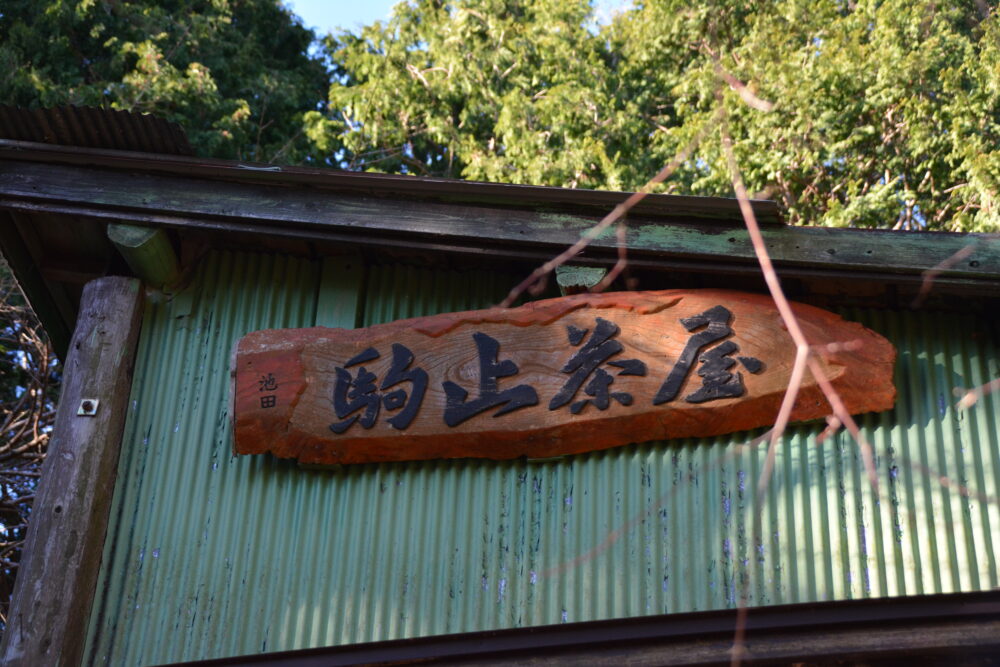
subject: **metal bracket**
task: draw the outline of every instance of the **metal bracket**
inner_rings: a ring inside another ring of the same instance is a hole
[[[91,417],[96,416],[97,411],[100,403],[99,399],[89,398],[85,398],[80,401],[77,413],[78,416],[86,416]]]

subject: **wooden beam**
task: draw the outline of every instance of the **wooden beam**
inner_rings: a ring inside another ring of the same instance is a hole
[[[258,183],[235,183],[149,173],[124,173],[94,168],[12,161],[0,164],[0,207],[63,213],[147,225],[348,242],[373,245],[480,250],[497,257],[532,251],[550,254],[569,245],[600,219],[600,215],[471,204],[449,204],[384,197],[366,197],[307,187],[271,187]],[[987,234],[931,233],[775,226],[764,229],[765,241],[776,265],[789,277],[826,272],[911,284],[920,282],[924,271],[953,257],[957,251],[972,245],[971,254],[940,271],[938,284],[953,279],[995,284],[1000,278],[1000,236]],[[630,260],[637,266],[647,262],[682,262],[715,272],[757,271],[756,256],[742,222],[707,222],[690,216],[630,216],[627,237]],[[595,240],[585,254],[587,259],[617,257],[616,237],[610,232]]]
[[[153,227],[143,227],[119,223],[108,224],[107,233],[108,237],[125,259],[132,271],[150,287],[161,290],[176,283],[180,275],[179,262],[165,230]]]
[[[33,509],[10,612],[0,651],[0,664],[10,667],[45,665],[79,665],[83,653],[86,627],[96,588],[118,463],[140,323],[142,295],[141,283],[135,278],[108,277],[95,280],[84,286],[78,320],[64,368],[62,393],[44,467]]]
[[[187,667],[262,667],[314,667],[318,665],[390,664],[451,665],[459,664],[504,665],[527,663],[534,665],[684,665],[731,664],[734,630],[738,622],[736,609],[709,610],[441,635],[313,648],[187,663]],[[1000,648],[1000,597],[996,589],[990,591],[773,605],[751,608],[746,619],[745,664],[855,664],[878,665],[923,664],[994,664]]]
[[[358,172],[327,168],[249,164],[228,160],[57,145],[0,139],[0,163],[6,159],[35,162],[110,168],[129,173],[145,172],[284,187],[324,188],[345,195],[385,197],[387,193],[410,201],[419,200],[554,209],[596,209],[602,214],[624,199],[625,193],[609,191],[470,181],[453,179]],[[742,222],[737,202],[734,198],[679,195],[651,194],[637,204],[631,214],[667,215],[702,218],[714,221]],[[782,224],[776,202],[769,200],[752,200],[752,206],[761,225]]]

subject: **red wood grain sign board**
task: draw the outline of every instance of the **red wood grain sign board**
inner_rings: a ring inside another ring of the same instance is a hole
[[[256,331],[243,337],[235,347],[232,370],[235,453],[269,453],[310,463],[338,464],[464,457],[500,459],[565,455],[655,439],[711,436],[768,425],[774,422],[791,372],[795,348],[770,297],[721,290],[671,291],[579,295],[535,302],[517,308],[481,310],[410,319],[355,330],[316,328]],[[812,306],[794,304],[794,309],[822,367],[852,413],[886,410],[894,405],[893,368],[896,350],[886,339],[856,323]],[[808,421],[831,413],[814,379],[808,373],[791,419]]]

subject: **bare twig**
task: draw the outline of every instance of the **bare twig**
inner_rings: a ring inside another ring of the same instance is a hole
[[[606,551],[637,525],[664,507],[678,491],[679,487],[675,485],[653,502],[637,513],[619,527],[609,532],[601,543],[570,560],[538,573],[541,578],[559,575],[597,557]],[[769,439],[771,434],[770,430],[761,435],[733,448],[729,451],[708,464],[708,468],[716,468],[725,464],[742,454],[745,449],[753,449]],[[694,479],[693,473],[687,477],[688,482]]]
[[[748,86],[722,67],[720,50],[713,45],[715,34],[714,27],[712,33],[712,40],[702,40],[701,45],[701,50],[710,56],[713,62],[716,76],[727,84],[732,90],[738,94],[745,104],[754,109],[764,112],[769,112],[774,109],[775,104],[757,96]],[[721,109],[722,103],[718,89],[715,94]]]
[[[995,496],[991,496],[985,493],[973,490],[966,485],[953,480],[949,477],[938,472],[925,464],[915,461],[910,461],[903,459],[912,469],[921,473],[930,479],[935,481],[944,488],[954,492],[966,498],[975,499],[984,504],[1000,504]]]
[[[4,350],[0,355],[0,511],[3,515],[0,532],[0,588],[8,593],[0,601],[0,617],[5,617],[9,601],[6,597],[12,589],[34,495],[54,418],[54,403],[57,382],[54,373],[56,363],[38,322],[20,293],[7,267],[0,262],[0,332],[4,339]]]
[[[721,121],[723,142],[738,202],[748,228],[749,235],[770,292],[785,325],[796,346],[796,367],[801,363],[808,363],[810,370],[831,406],[835,416],[844,425],[859,444],[870,483],[874,489],[878,490],[878,481],[871,447],[864,438],[840,397],[827,378],[818,361],[809,354],[810,347],[785,296],[767,250],[766,245],[756,220],[736,161],[727,127],[725,115]],[[790,385],[782,405],[783,410],[791,394],[799,389]],[[772,466],[768,465],[762,474],[761,485],[766,486],[766,475],[770,474]],[[794,367],[791,380],[797,378]],[[773,437],[775,443],[780,436],[780,432]],[[779,431],[777,421],[774,431]],[[800,363],[800,355],[805,358]],[[783,414],[779,411],[779,421]],[[774,453],[769,453],[770,460]]]
[[[717,112],[700,129],[694,138],[666,165],[638,191],[630,195],[623,203],[619,204],[596,225],[584,232],[579,240],[557,256],[535,269],[532,273],[513,288],[498,307],[509,308],[524,291],[555,269],[579,254],[609,227],[620,219],[649,193],[654,186],[662,182],[675,172],[678,167],[684,163],[710,129],[714,126],[719,116]]]
[[[591,292],[599,293],[604,291],[624,271],[627,266],[627,237],[626,239],[627,226],[624,218],[618,221],[617,228],[618,259],[615,265],[607,274],[604,278],[590,289]]]
[[[818,362],[814,357],[809,359],[810,370],[831,406],[834,415],[847,429],[858,445],[870,484],[875,492],[879,493],[879,484],[875,465],[873,449],[861,432],[857,424],[844,404],[839,395],[830,383]]]
[[[736,161],[725,118],[722,114],[721,125],[723,146],[726,156],[735,193],[766,283],[782,318],[796,346],[795,361],[786,392],[781,404],[775,424],[770,433],[767,458],[757,486],[757,512],[763,508],[760,502],[773,470],[777,444],[783,434],[800,387],[805,365],[809,357],[810,347],[785,296],[768,253]],[[750,580],[753,570],[752,566],[748,570],[746,583],[742,588],[738,607],[731,659],[731,664],[738,667],[745,653],[745,638]],[[754,521],[754,544],[759,540],[759,521]],[[720,99],[719,108],[723,109]]]
[[[776,446],[786,427],[801,384],[810,350],[809,344],[805,337],[781,287],[779,279],[769,256],[736,161],[724,114],[721,121],[722,140],[737,200],[766,283],[784,323],[796,346],[795,360],[788,386],[772,431],[767,461],[758,483],[758,493],[765,491],[773,466]]]
[[[911,304],[911,308],[917,308],[921,306],[932,289],[933,283],[940,274],[971,255],[978,245],[978,241],[977,242],[964,246],[947,258],[933,267],[922,272],[923,279],[920,290],[917,296]]]
[[[765,492],[773,470],[777,444],[783,433],[802,382],[804,366],[808,366],[831,406],[836,419],[847,427],[858,443],[871,486],[877,494],[880,490],[871,447],[864,438],[839,396],[826,377],[818,361],[810,354],[811,348],[783,291],[755,217],[735,156],[724,112],[720,121],[723,144],[736,197],[767,286],[796,348],[796,357],[789,383],[771,434],[767,458],[757,486],[758,512],[762,510],[760,500]],[[741,593],[737,616],[731,660],[733,666],[739,665],[745,653],[745,636],[751,568],[748,572],[747,582]],[[754,542],[759,541],[759,522],[754,521]]]
[[[718,58],[715,58],[715,64],[717,75],[721,77],[739,96],[750,107],[763,112],[768,112],[774,109],[774,103],[763,99],[759,97],[747,86],[734,76],[722,68]]]
[[[964,410],[973,406],[985,396],[994,392],[1000,390],[1000,378],[991,381],[978,387],[965,391],[961,398],[956,405],[957,409]]]

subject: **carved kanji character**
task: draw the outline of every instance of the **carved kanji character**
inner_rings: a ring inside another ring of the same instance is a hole
[[[615,379],[600,366],[605,363],[623,369],[618,372],[618,376],[631,375],[645,376],[647,371],[646,366],[641,360],[635,359],[608,361],[611,357],[620,353],[624,348],[620,342],[612,339],[620,332],[619,326],[598,316],[594,330],[587,342],[570,358],[561,370],[572,375],[549,403],[549,410],[554,410],[571,402],[589,376],[593,376],[583,389],[591,398],[572,402],[570,406],[571,413],[578,414],[589,403],[601,410],[608,409],[611,398],[624,405],[631,405],[633,398],[630,393],[609,391]],[[572,326],[567,327],[568,340],[573,346],[580,345],[588,330]]]
[[[446,381],[442,384],[446,394],[446,408],[444,414],[444,421],[449,427],[453,427],[482,412],[499,405],[503,406],[492,415],[498,417],[517,409],[538,404],[537,390],[526,384],[519,385],[500,391],[498,379],[516,375],[519,370],[516,364],[511,360],[498,361],[499,343],[493,338],[477,331],[473,336],[477,349],[480,369],[479,380],[479,397],[468,401],[469,393],[454,382]]]
[[[339,434],[344,432],[357,421],[366,430],[375,426],[381,406],[389,411],[400,410],[400,412],[387,420],[391,426],[401,430],[407,428],[416,416],[422,403],[428,383],[428,374],[421,368],[409,368],[414,359],[413,353],[403,345],[394,343],[392,347],[392,363],[381,384],[376,387],[377,376],[364,366],[360,366],[355,376],[345,369],[380,358],[380,354],[375,348],[369,348],[347,361],[344,366],[335,369],[336,378],[333,393],[334,412],[341,421],[330,425],[331,430]],[[378,392],[395,387],[405,382],[412,382],[412,388],[409,393],[401,387],[384,394]]]
[[[262,375],[258,383],[260,392],[275,391],[278,385],[273,373],[269,373],[266,375]]]
[[[373,348],[368,348],[346,362],[344,367],[335,368],[336,378],[333,391],[333,404],[336,417],[342,421],[331,424],[329,429],[339,434],[344,432],[357,421],[366,429],[372,428],[377,419],[382,398],[377,394],[375,381],[377,377],[364,366],[360,366],[355,376],[345,369],[380,358],[379,352]]]
[[[675,399],[697,358],[701,365],[698,374],[702,379],[702,387],[686,396],[684,400],[691,403],[700,403],[716,399],[742,396],[745,391],[741,374],[729,372],[737,361],[730,356],[739,351],[738,345],[732,341],[726,341],[700,354],[701,350],[733,334],[730,323],[733,313],[719,304],[699,314],[681,320],[681,324],[690,332],[703,328],[689,338],[677,361],[653,400],[655,406]],[[752,373],[760,373],[764,367],[761,361],[752,357],[738,357],[739,361]]]
[[[394,343],[392,347],[393,353],[393,358],[391,366],[380,386],[380,390],[386,390],[408,381],[412,383],[412,388],[409,394],[401,387],[383,396],[383,405],[388,410],[402,409],[399,413],[387,420],[394,428],[401,430],[406,429],[416,416],[422,404],[428,383],[428,374],[421,368],[408,369],[414,358],[413,353],[403,345]]]

